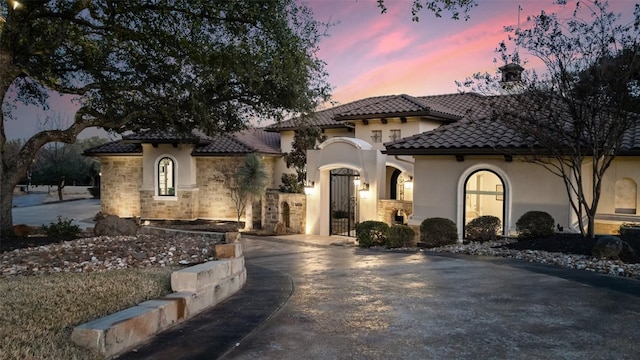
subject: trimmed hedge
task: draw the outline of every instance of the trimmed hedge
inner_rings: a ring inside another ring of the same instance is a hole
[[[425,247],[437,247],[451,244],[455,244],[458,240],[457,228],[455,223],[449,219],[436,217],[425,219],[420,226],[420,242],[424,244]]]
[[[470,221],[465,227],[465,240],[483,242],[495,240],[499,237],[498,232],[501,226],[501,222],[499,218],[491,215],[484,215],[476,218]]]
[[[406,225],[397,224],[392,226],[388,229],[385,244],[386,248],[398,248],[403,247],[410,243],[414,239],[415,233],[413,229]]]
[[[381,245],[385,244],[387,234],[389,227],[386,223],[379,221],[364,221],[364,222],[356,224],[356,236],[360,247],[367,248],[373,246]]]
[[[553,235],[555,231],[554,227],[555,221],[551,215],[542,211],[528,211],[519,218],[516,223],[516,230],[519,238],[526,238]]]

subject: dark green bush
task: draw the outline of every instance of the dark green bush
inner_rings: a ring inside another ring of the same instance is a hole
[[[76,238],[81,231],[80,227],[78,225],[72,224],[73,219],[69,219],[58,216],[58,223],[52,223],[48,226],[42,225],[44,232],[49,236],[60,239],[69,239]]]
[[[491,215],[484,215],[476,218],[470,221],[465,227],[465,240],[483,242],[487,241],[496,240],[501,226],[501,222],[499,218]]]
[[[88,187],[88,190],[90,194],[91,194],[93,198],[100,198],[100,187],[98,186],[96,187]]]
[[[435,217],[426,219],[420,224],[420,242],[424,244],[425,247],[437,247],[450,244],[455,244],[458,239],[456,224],[452,220],[444,218]]]
[[[519,218],[516,223],[516,230],[519,238],[528,238],[533,237],[553,235],[555,231],[554,228],[555,221],[551,215],[542,211],[528,211]]]
[[[298,180],[298,174],[286,174],[286,173],[281,176],[281,183],[279,190],[284,193],[304,193],[304,187],[302,182]]]
[[[413,229],[406,225],[402,225],[398,224],[390,227],[387,233],[385,245],[388,248],[397,248],[406,246],[414,239],[415,233]]]
[[[356,225],[356,234],[359,246],[367,248],[372,246],[381,245],[385,244],[386,235],[389,227],[386,223],[378,221],[365,221]]]

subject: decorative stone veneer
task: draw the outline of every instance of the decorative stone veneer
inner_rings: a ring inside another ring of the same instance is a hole
[[[101,183],[101,209],[102,213],[116,215],[122,217],[131,217],[140,216],[140,188],[142,184],[142,156],[120,157],[103,157],[100,159]]]
[[[170,197],[154,196],[154,190],[140,190],[140,201],[141,213],[140,217],[144,219],[186,220],[193,220],[197,219],[199,200],[198,189],[183,189],[177,188],[176,197]]]
[[[204,219],[237,220],[237,213],[235,204],[233,203],[229,189],[225,187],[225,183],[230,180],[229,174],[232,174],[243,159],[242,157],[200,157],[196,159],[196,165],[198,173],[197,180],[197,185],[199,189],[199,198],[200,204],[196,217]],[[244,221],[244,213],[240,219]]]
[[[400,200],[394,200],[380,199],[378,202],[378,220],[386,223],[390,225],[396,224],[395,216],[398,211],[402,211],[405,215],[403,219],[402,223],[407,224],[408,216],[412,214],[413,205],[412,201]]]
[[[262,217],[262,221],[263,229],[269,230],[273,230],[278,222],[286,223],[285,214],[286,204],[289,208],[289,225],[288,230],[295,233],[304,233],[306,228],[306,195],[302,194],[281,193],[279,190],[269,189],[263,198]]]

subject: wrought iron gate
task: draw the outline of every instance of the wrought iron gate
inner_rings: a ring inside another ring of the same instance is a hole
[[[357,198],[353,179],[359,175],[356,171],[350,169],[342,168],[340,169],[331,170],[330,175],[331,180],[330,185],[330,235],[339,235],[355,237],[355,226],[358,221]]]

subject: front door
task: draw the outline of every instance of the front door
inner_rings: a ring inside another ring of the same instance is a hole
[[[354,179],[359,175],[356,171],[345,168],[331,170],[330,175],[331,180],[330,185],[330,235],[339,235],[355,237],[355,226],[358,221],[357,210],[357,198],[355,188]]]

